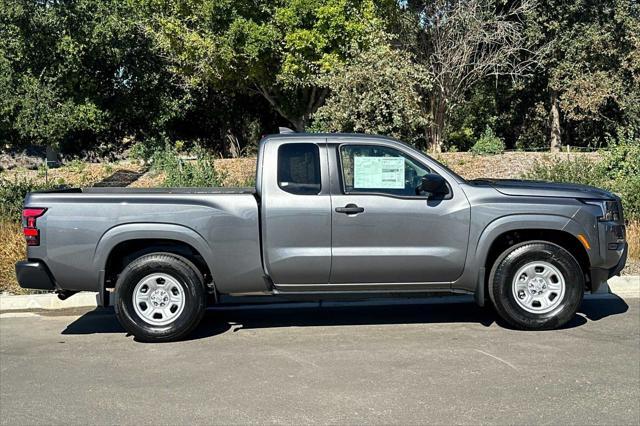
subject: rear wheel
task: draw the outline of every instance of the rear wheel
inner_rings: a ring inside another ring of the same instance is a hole
[[[116,284],[116,298],[115,309],[117,317],[123,327],[141,341],[158,342],[177,340],[184,337],[196,327],[204,314],[206,303],[206,294],[202,275],[192,263],[180,256],[166,253],[152,253],[134,260],[122,271]]]
[[[492,270],[489,293],[498,314],[511,325],[519,329],[538,330],[558,328],[573,318],[582,301],[584,290],[584,276],[578,261],[565,249],[549,242],[526,242],[510,248],[498,258]]]

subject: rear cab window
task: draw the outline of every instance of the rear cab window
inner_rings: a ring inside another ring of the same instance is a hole
[[[288,143],[281,145],[278,149],[278,167],[277,172],[278,186],[283,190],[291,194],[304,195],[316,195],[320,193],[321,189],[321,182],[320,159],[319,147],[313,143]]]

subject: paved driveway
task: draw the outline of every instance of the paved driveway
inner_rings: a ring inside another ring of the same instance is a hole
[[[268,309],[238,309],[209,312],[192,340],[166,344],[142,344],[125,335],[109,309],[41,314],[0,314],[0,423],[5,424],[73,424],[314,423],[363,424],[469,423],[640,424],[640,299],[586,300],[578,317],[565,329],[546,332],[523,332],[511,330],[496,322],[494,314],[469,303],[444,303],[413,305]]]

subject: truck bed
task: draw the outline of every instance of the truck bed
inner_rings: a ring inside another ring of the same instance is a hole
[[[41,245],[28,248],[28,258],[42,260],[47,264],[53,276],[69,290],[99,291],[110,253],[121,243],[133,240],[169,240],[187,243],[200,254],[212,270],[216,270],[215,283],[221,292],[245,292],[266,291],[261,257],[258,203],[253,188],[73,188],[30,193],[25,200],[25,207],[46,208],[46,213],[37,220],[41,235]]]

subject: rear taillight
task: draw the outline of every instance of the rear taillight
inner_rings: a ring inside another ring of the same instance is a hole
[[[22,219],[23,232],[28,246],[38,246],[40,243],[40,234],[38,229],[36,225],[36,219],[41,216],[46,212],[46,208],[24,208],[23,211],[23,221]]]

